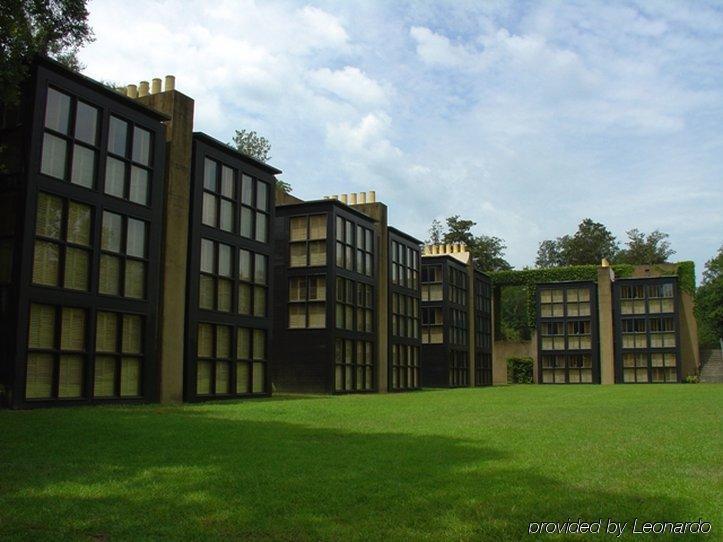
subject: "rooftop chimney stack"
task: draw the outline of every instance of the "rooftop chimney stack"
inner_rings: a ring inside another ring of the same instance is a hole
[[[139,85],[138,97],[144,97],[148,95],[149,93],[149,82],[147,81],[141,81]]]
[[[171,75],[167,75],[165,76],[165,80],[164,91],[167,91],[166,92],[175,90],[175,76]]]
[[[138,88],[137,86],[133,84],[129,84],[126,88],[126,94],[129,98],[133,98],[134,99],[138,97]]]
[[[151,88],[151,94],[157,94],[161,92],[161,83],[162,83],[160,78],[154,78],[152,79]]]

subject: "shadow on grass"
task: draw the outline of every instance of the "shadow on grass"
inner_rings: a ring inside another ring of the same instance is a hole
[[[392,433],[355,433],[283,423],[222,419],[189,409],[160,416],[150,411],[79,409],[60,417],[45,411],[30,435],[16,428],[6,447],[0,451],[0,539],[65,539],[137,540],[141,539],[400,540],[480,539],[518,540],[526,535],[529,521],[612,518],[686,519],[684,503],[669,499],[647,500],[640,496],[574,487],[524,468],[509,468],[515,463],[508,453],[461,440],[432,436],[414,436]]]

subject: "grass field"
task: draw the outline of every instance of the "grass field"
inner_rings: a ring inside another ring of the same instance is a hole
[[[0,412],[0,540],[262,539],[275,540],[527,540],[529,521],[599,520],[691,521],[702,518],[713,523],[712,540],[723,537],[723,433],[722,429],[723,385],[623,386],[524,386],[345,397],[276,397],[270,399],[172,407],[147,406],[82,408]]]

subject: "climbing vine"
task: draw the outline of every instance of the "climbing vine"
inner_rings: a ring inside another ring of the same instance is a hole
[[[494,272],[490,274],[494,288],[500,288],[511,286],[524,286],[527,293],[527,315],[528,325],[533,330],[536,326],[536,296],[537,284],[544,283],[568,281],[589,281],[596,282],[598,266],[594,265],[583,265],[544,269],[529,269]],[[695,291],[695,272],[693,262],[685,261],[676,264],[678,277],[681,290],[691,293]],[[611,266],[616,278],[623,278],[632,276],[636,266],[628,264],[616,264]]]

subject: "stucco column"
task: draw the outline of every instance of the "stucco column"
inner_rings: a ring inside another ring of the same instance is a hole
[[[614,280],[614,272],[607,262],[604,262],[602,266],[598,267],[597,274],[597,278],[598,300],[597,299],[600,352],[600,374],[601,384],[615,384],[615,364],[614,341],[613,315],[612,283]]]
[[[164,212],[161,271],[161,303],[159,309],[159,325],[158,338],[160,391],[159,396],[162,403],[179,402],[183,400],[184,350],[185,333],[188,232],[190,206],[192,145],[194,102],[191,98],[174,90],[139,97],[138,101],[172,117],[166,126],[166,168],[164,192]]]

